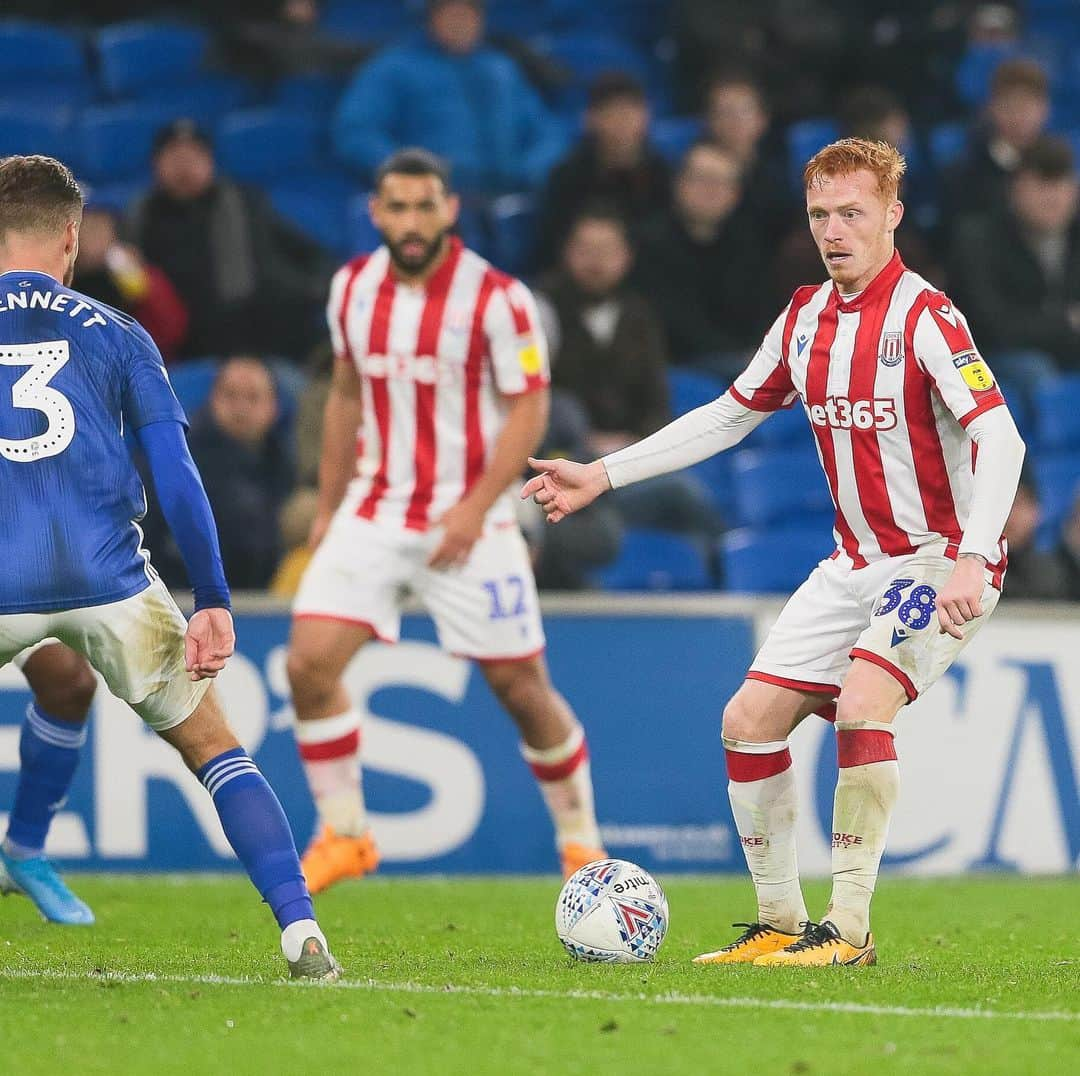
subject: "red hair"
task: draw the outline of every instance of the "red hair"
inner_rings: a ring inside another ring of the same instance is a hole
[[[868,171],[875,176],[879,193],[888,201],[896,201],[900,180],[906,170],[906,163],[902,154],[893,146],[886,142],[859,138],[844,138],[825,147],[811,158],[804,169],[804,185],[806,189],[821,185],[827,178],[850,175],[859,171]]]

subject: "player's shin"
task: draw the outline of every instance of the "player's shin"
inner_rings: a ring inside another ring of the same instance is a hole
[[[293,922],[314,921],[313,906],[303,876],[290,828],[276,795],[244,749],[237,747],[220,754],[199,768],[196,775],[210,794],[227,838],[256,888],[269,906],[284,932]]]
[[[354,708],[343,713],[324,718],[296,722],[295,729],[298,750],[321,823],[340,836],[360,837],[368,826],[363,798],[360,753],[360,716]]]
[[[556,842],[561,850],[575,844],[592,852],[603,848],[595,813],[593,788],[587,741],[582,726],[575,722],[572,732],[562,743],[548,749],[536,749],[522,743],[521,751],[536,779],[555,828]]]
[[[58,719],[42,711],[34,702],[28,706],[21,732],[19,745],[20,773],[3,849],[14,858],[29,858],[42,853],[53,816],[64,803],[78,762],[80,750],[86,739],[86,726]]]
[[[838,722],[836,726],[838,749],[839,773],[834,802],[832,849],[833,894],[824,918],[832,922],[846,941],[861,946],[869,932],[869,909],[877,878],[879,863],[885,847],[891,815],[899,792],[899,772],[891,726],[873,722]]]
[[[758,921],[785,933],[798,934],[808,917],[799,879],[795,841],[797,810],[796,786],[787,742],[752,743],[725,738],[724,743],[729,782],[728,786],[733,815],[757,895]]]

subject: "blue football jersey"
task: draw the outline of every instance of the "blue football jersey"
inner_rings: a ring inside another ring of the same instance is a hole
[[[0,276],[0,613],[64,610],[118,601],[141,591],[154,577],[138,523],[146,509],[145,492],[124,440],[124,432],[161,420],[187,421],[170,385],[160,353],[148,334],[131,317],[62,285],[47,274],[15,270]]]

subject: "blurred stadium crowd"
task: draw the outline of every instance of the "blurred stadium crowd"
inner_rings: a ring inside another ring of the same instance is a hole
[[[802,0],[302,0],[161,5],[100,0],[90,24],[84,3],[7,0],[0,24],[0,154],[44,152],[66,160],[85,184],[89,202],[74,287],[138,316],[158,342],[192,423],[191,443],[219,523],[227,573],[234,587],[290,593],[304,565],[330,356],[322,314],[330,274],[342,259],[379,243],[366,214],[367,187],[376,164],[398,145],[423,145],[449,158],[464,205],[459,229],[466,242],[537,289],[551,344],[555,398],[545,452],[589,458],[622,445],[724,391],[796,286],[825,276],[801,213],[801,165],[838,135],[864,135],[897,143],[909,160],[898,246],[907,263],[953,295],[1005,388],[1029,445],[1029,466],[1009,524],[1011,596],[1080,600],[1080,227],[1075,152],[1080,150],[1080,9],[1075,0],[1027,0],[1019,5],[958,0],[864,0],[858,5]],[[739,449],[684,474],[622,491],[556,529],[523,519],[535,548],[540,585],[552,588],[790,590],[829,548],[831,508],[803,415],[796,411],[774,416]],[[183,569],[164,527],[151,512],[147,541],[167,582],[184,585]]]

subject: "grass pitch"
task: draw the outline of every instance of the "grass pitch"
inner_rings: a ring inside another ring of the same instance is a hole
[[[731,940],[730,921],[750,916],[750,883],[738,879],[666,878],[673,928],[652,966],[581,966],[564,955],[553,933],[553,908],[559,885],[554,879],[376,879],[341,886],[318,899],[318,915],[349,978],[339,986],[285,985],[272,919],[239,877],[75,877],[71,879],[99,916],[94,929],[44,925],[22,897],[0,902],[0,1071],[7,1073],[315,1073],[480,1074],[629,1072],[654,1073],[1059,1073],[1080,1071],[1080,878],[1030,880],[1002,877],[928,882],[885,878],[874,905],[880,964],[875,968],[802,970],[695,967],[689,958]],[[811,910],[823,907],[826,885],[807,886]]]

